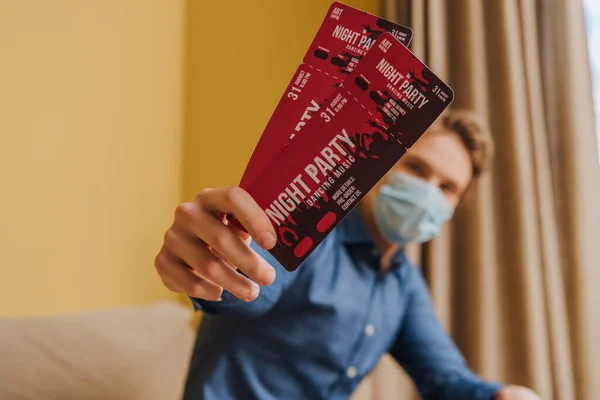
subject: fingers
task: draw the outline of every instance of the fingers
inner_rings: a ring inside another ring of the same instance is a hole
[[[257,244],[266,249],[271,249],[276,243],[276,238],[273,226],[265,212],[261,208],[247,192],[241,188],[237,187],[222,187],[220,188],[204,190],[198,196],[196,200],[206,209],[213,213],[230,214],[234,214],[235,216],[257,243]]]
[[[166,287],[171,290],[177,292],[185,293],[191,297],[214,301],[220,298],[222,292],[222,288],[215,284],[197,276],[182,263],[163,249],[157,256],[155,260],[155,266],[158,273]]]
[[[256,283],[267,286],[275,280],[275,269],[249,247],[251,237],[264,248],[272,248],[276,243],[273,226],[265,213],[245,190],[233,187],[203,190],[194,202],[184,203],[177,207],[173,225],[165,234],[163,247],[155,259],[155,266],[165,286],[174,291],[183,292],[193,297],[209,300],[216,300],[224,289],[241,299],[247,301],[253,300],[258,296],[260,289]],[[223,215],[233,213],[249,233],[242,232],[234,226],[229,226]]]
[[[198,224],[193,227],[195,233],[200,239],[213,248],[232,266],[240,269],[247,276],[254,281],[262,285],[269,285],[274,281],[276,272],[273,267],[257,254],[231,229],[212,216],[212,214],[200,209],[198,217]]]
[[[235,226],[232,224],[228,224],[228,222],[226,218],[224,223],[228,225],[228,227],[234,231],[239,237],[243,239],[244,242],[248,245],[250,245],[252,238],[248,233],[244,231],[239,229]]]
[[[212,253],[204,243],[197,238],[178,231],[174,229],[170,229],[165,235],[165,246],[168,250],[170,254],[176,254],[181,260],[183,264],[190,267],[202,277],[220,287],[224,288],[235,296],[243,300],[248,301],[255,299],[258,295],[260,290],[257,284],[241,275],[237,272],[224,260]]]

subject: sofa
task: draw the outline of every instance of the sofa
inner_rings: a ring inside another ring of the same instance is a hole
[[[0,399],[5,400],[101,400],[180,400],[194,340],[194,326],[197,321],[197,316],[188,305],[170,301],[162,301],[151,305],[131,306],[77,313],[67,313],[49,316],[9,317],[0,317]],[[378,400],[397,399],[403,377],[395,371],[389,360],[384,359],[375,373],[363,382],[353,396],[351,400]]]

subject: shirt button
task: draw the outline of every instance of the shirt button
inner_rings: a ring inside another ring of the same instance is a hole
[[[352,366],[347,369],[346,373],[349,379],[350,377],[351,379],[356,377],[358,373],[357,369],[353,366]]]
[[[375,333],[375,329],[373,325],[369,324],[368,323],[365,327],[365,332],[367,336],[371,336]]]

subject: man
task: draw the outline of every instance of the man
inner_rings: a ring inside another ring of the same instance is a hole
[[[164,244],[156,259],[155,266],[165,285],[171,290],[188,294],[197,309],[205,312],[198,335],[184,395],[185,400],[214,399],[308,399],[347,399],[384,353],[389,352],[410,375],[425,400],[537,400],[538,396],[526,388],[485,382],[471,372],[454,344],[436,319],[426,284],[419,270],[407,259],[403,247],[410,242],[421,243],[432,239],[451,216],[460,199],[489,162],[492,146],[484,127],[467,111],[447,111],[420,139],[295,272],[287,272],[266,250],[276,244],[274,229],[265,213],[244,190],[237,187],[225,187],[203,190],[193,202],[182,204],[177,208],[173,225],[165,234]],[[223,215],[233,213],[247,230],[249,235],[226,224]]]

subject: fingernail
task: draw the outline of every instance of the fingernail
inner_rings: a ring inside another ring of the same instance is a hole
[[[249,301],[253,300],[258,297],[260,291],[260,287],[255,283],[253,281],[251,284],[251,291],[249,297]]]
[[[273,247],[276,243],[276,239],[274,235],[270,232],[265,232],[261,234],[259,239],[261,247],[269,249]]]
[[[271,267],[264,273],[260,281],[263,286],[265,286],[271,284],[275,279],[276,275],[276,271]]]

